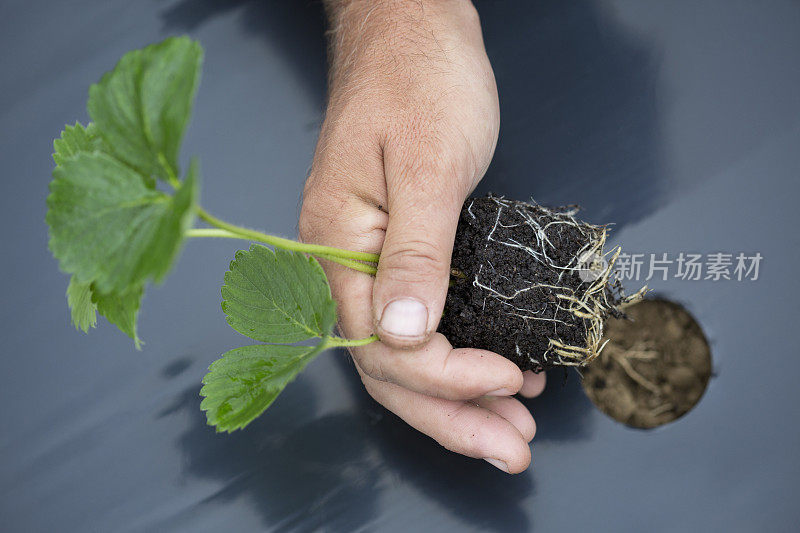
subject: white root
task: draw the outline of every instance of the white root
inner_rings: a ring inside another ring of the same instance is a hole
[[[555,333],[557,324],[571,325],[558,317],[559,311],[572,315],[583,322],[586,332],[585,346],[569,345],[556,338],[548,338],[548,349],[540,356],[546,362],[564,366],[582,367],[595,359],[603,349],[603,322],[611,312],[641,298],[646,291],[646,286],[630,297],[622,297],[621,302],[608,302],[608,289],[614,264],[622,250],[618,247],[604,253],[607,234],[607,226],[596,226],[578,222],[574,217],[578,209],[560,211],[548,209],[530,201],[542,214],[536,218],[527,204],[509,201],[501,197],[490,197],[497,205],[497,218],[486,239],[486,248],[492,242],[522,251],[549,269],[559,271],[558,282],[562,281],[564,275],[577,275],[580,270],[586,268],[584,262],[587,257],[603,258],[605,264],[586,289],[578,295],[571,287],[522,280],[523,286],[511,293],[503,294],[482,278],[484,270],[481,264],[473,280],[473,285],[484,292],[484,309],[487,300],[492,299],[509,309],[508,316],[519,318],[526,324],[530,321],[553,322]],[[558,264],[552,257],[555,248],[548,235],[548,231],[560,231],[562,226],[574,228],[586,239],[586,243],[564,264]],[[555,299],[553,316],[541,316],[545,309],[528,309],[514,304],[514,300],[522,294],[535,289],[547,289]],[[532,230],[535,242],[521,243],[510,237],[503,238],[497,236],[499,228],[512,229],[526,225]],[[504,225],[501,219],[504,210],[510,210],[522,220],[519,224]],[[550,221],[543,225],[536,219],[545,214]],[[494,266],[487,260],[487,270],[491,269],[492,275],[497,276]],[[520,348],[515,344],[517,355],[522,356]],[[467,211],[474,218],[471,203]],[[526,354],[530,361],[536,363],[531,354]]]

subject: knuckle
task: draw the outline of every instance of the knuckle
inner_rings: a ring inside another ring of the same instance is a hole
[[[376,387],[374,382],[368,379],[366,376],[362,375],[361,377],[362,383],[367,393],[376,401],[381,404],[383,404],[382,397],[380,390]]]
[[[298,221],[298,233],[301,241],[306,242],[312,242],[316,240],[320,220],[319,214],[322,212],[316,204],[318,202],[312,192],[313,189],[306,187],[303,194],[303,200],[300,215]]]
[[[482,432],[471,423],[469,414],[473,406],[465,402],[460,402],[459,405],[448,411],[447,416],[452,425],[452,430],[446,438],[439,442],[447,449],[472,457],[481,457],[486,447],[483,442]]]
[[[465,415],[468,411],[470,407],[466,402],[458,402],[457,406],[454,406],[447,411],[446,416],[457,427],[463,426]]]
[[[302,242],[316,242],[323,238],[325,230],[336,219],[336,214],[340,212],[339,205],[343,203],[344,196],[342,186],[332,179],[323,180],[312,175],[305,183],[300,214],[298,221],[298,233]]]
[[[373,380],[380,382],[386,382],[390,381],[387,374],[381,357],[360,357],[358,360],[358,365],[367,376]],[[368,391],[370,386],[369,381],[371,381],[362,379]]]
[[[446,356],[442,359],[439,374],[444,385],[450,390],[454,396],[475,398],[484,392],[483,387],[478,386],[467,372],[464,371],[463,365],[458,364],[457,352],[449,348]]]
[[[301,212],[298,221],[298,233],[299,237],[302,242],[309,242],[313,240],[314,226],[311,215],[312,211],[307,208],[305,199],[301,208]]]
[[[386,400],[384,390],[380,387],[381,381],[369,376],[363,368],[361,370],[360,377],[363,385],[366,391],[374,400],[383,405],[384,405]]]
[[[449,272],[449,265],[442,252],[436,245],[420,239],[411,239],[382,252],[378,268],[381,274],[392,281],[405,282],[411,282],[443,276]]]

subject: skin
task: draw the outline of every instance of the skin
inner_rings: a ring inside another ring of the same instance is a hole
[[[299,226],[302,241],[382,254],[376,278],[329,262],[323,262],[339,307],[341,333],[350,338],[361,338],[377,332],[382,341],[350,350],[366,390],[378,402],[449,450],[484,460],[508,473],[520,473],[531,464],[530,446],[536,427],[530,412],[512,395],[536,396],[544,390],[545,374],[523,373],[503,356],[484,350],[452,347],[436,330],[448,287],[450,259],[460,208],[487,170],[495,148],[499,126],[499,105],[494,77],[484,48],[478,16],[470,1],[351,0],[326,3],[331,29],[331,58],[328,107],[304,194]]]

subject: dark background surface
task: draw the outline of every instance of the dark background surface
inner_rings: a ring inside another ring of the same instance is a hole
[[[293,236],[302,182],[309,166],[324,103],[325,49],[320,5],[305,2],[194,0],[85,0],[68,2],[5,0],[0,11],[0,153],[3,250],[2,363],[0,454],[0,514],[3,531],[252,531],[261,529],[567,531],[792,531],[800,518],[800,446],[797,327],[798,305],[800,152],[800,5],[796,2],[665,2],[617,1],[479,2],[485,37],[500,89],[502,124],[497,154],[481,189],[548,204],[581,203],[588,221],[617,223],[613,238],[632,252],[760,252],[764,257],[759,281],[650,281],[659,294],[681,302],[697,317],[711,341],[715,375],[699,407],[675,423],[649,433],[625,428],[595,410],[573,375],[562,388],[560,373],[553,373],[544,396],[529,403],[538,423],[532,469],[511,478],[483,463],[446,452],[376,405],[362,390],[344,353],[335,351],[317,360],[260,420],[232,436],[216,435],[199,410],[199,382],[208,364],[226,350],[247,342],[227,326],[219,306],[221,277],[237,245],[233,242],[189,242],[168,282],[147,292],[140,321],[143,352],[104,321],[87,337],[71,329],[64,294],[68,282],[48,253],[44,217],[52,141],[65,123],[84,119],[87,88],[125,52],[176,33],[189,33],[206,47],[205,71],[183,155],[200,155],[204,173],[203,204],[224,218]]]

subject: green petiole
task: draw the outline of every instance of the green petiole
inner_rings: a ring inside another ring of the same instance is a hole
[[[327,246],[302,243],[289,239],[278,237],[228,223],[209,214],[199,206],[197,210],[199,217],[216,228],[191,228],[184,234],[187,237],[226,238],[249,240],[263,243],[286,250],[307,253],[316,257],[329,260],[358,271],[374,276],[377,271],[376,266],[364,262],[377,263],[379,255],[362,252],[356,252]]]
[[[374,334],[368,337],[360,339],[347,339],[335,336],[326,337],[323,341],[323,349],[338,347],[352,347],[363,346],[379,340],[377,335]]]
[[[291,251],[305,252],[314,256],[318,254],[347,259],[377,263],[379,259],[378,254],[345,250],[333,247],[300,243],[292,240],[274,236],[228,223],[206,212],[203,208],[198,206],[197,211],[198,216],[211,225],[267,244]]]

